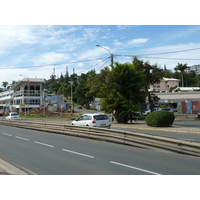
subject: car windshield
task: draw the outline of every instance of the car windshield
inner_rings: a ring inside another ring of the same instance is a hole
[[[11,116],[18,116],[18,113],[11,113]]]
[[[108,116],[106,115],[98,115],[94,116],[94,119],[99,120],[103,120],[108,119]]]

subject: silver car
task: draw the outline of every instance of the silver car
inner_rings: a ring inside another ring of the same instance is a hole
[[[92,114],[84,114],[78,117],[76,120],[72,121],[72,125],[85,126],[100,127],[105,128],[109,128],[111,127],[111,123],[109,118],[106,114],[102,113],[94,113]]]

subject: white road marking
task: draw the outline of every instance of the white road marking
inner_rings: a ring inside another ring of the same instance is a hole
[[[4,135],[9,136],[13,136],[11,134],[5,133],[1,133]]]
[[[45,143],[37,142],[39,141],[34,141],[35,143],[46,146],[51,147],[55,147],[53,146]]]
[[[138,168],[131,166],[116,162],[112,161],[110,161],[110,163],[118,165],[125,167],[130,168],[141,171],[146,172],[152,174],[159,175],[163,175],[155,172],[154,172],[139,168]]]
[[[64,151],[75,154],[87,157],[92,158],[94,158],[94,156],[92,156],[85,154],[80,153],[73,151],[65,149],[61,149]]]
[[[15,136],[18,140],[19,139],[29,141],[29,139],[21,137]]]

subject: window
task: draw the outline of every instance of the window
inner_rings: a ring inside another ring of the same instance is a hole
[[[103,120],[108,119],[108,116],[106,115],[97,115],[93,117],[97,120]]]

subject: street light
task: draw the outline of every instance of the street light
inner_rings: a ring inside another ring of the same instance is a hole
[[[70,84],[71,82],[71,116],[72,114],[72,110],[73,102],[72,104],[73,100],[73,94],[72,87],[73,81],[69,81]]]
[[[100,45],[96,44],[97,47],[100,47],[106,50],[110,53],[110,57],[111,65],[113,65],[113,59],[114,55],[112,54],[110,50]]]

